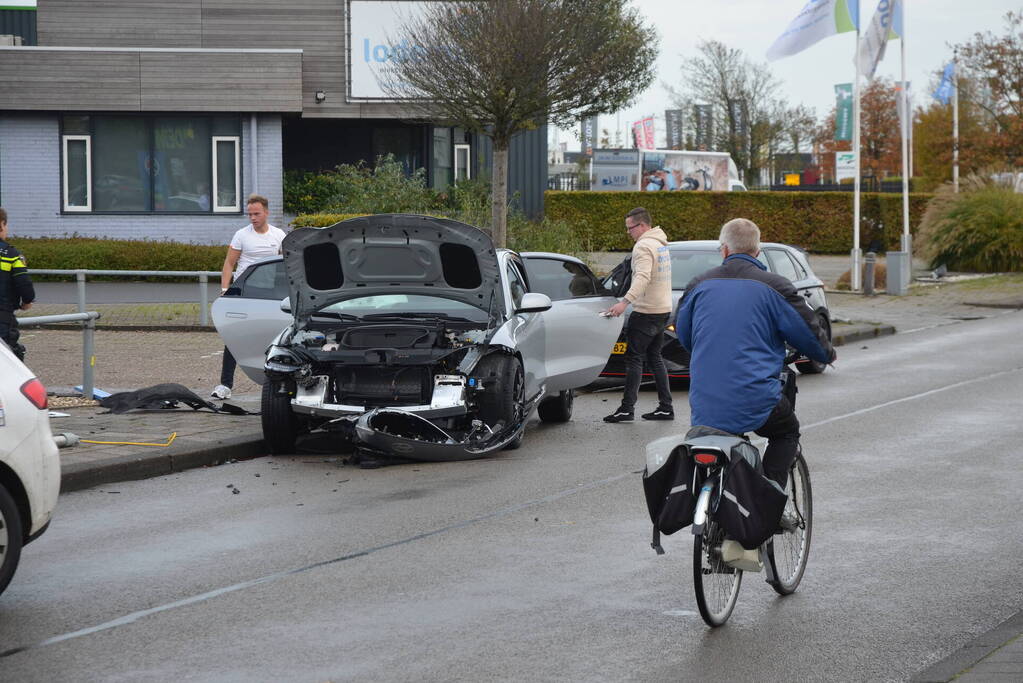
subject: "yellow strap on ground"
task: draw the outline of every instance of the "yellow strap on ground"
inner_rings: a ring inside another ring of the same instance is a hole
[[[176,437],[176,432],[173,432],[166,443],[125,442],[101,441],[80,439],[81,443],[99,444],[110,445],[128,445],[143,446],[166,447],[172,444]]]

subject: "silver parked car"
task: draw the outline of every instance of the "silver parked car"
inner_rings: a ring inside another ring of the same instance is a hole
[[[246,374],[263,385],[262,418],[264,436],[272,452],[291,452],[301,432],[320,428],[339,433],[366,451],[412,459],[449,460],[472,458],[520,444],[526,420],[535,407],[541,420],[560,423],[571,418],[574,390],[596,379],[621,328],[621,321],[597,315],[615,302],[581,260],[558,254],[520,254],[496,248],[482,230],[452,220],[415,215],[385,214],[348,220],[325,228],[303,228],[290,233],[283,242],[283,257],[253,264],[213,306],[213,318],[218,331]]]
[[[668,242],[672,271],[672,318],[665,333],[662,353],[670,379],[689,379],[689,353],[682,347],[674,333],[674,325],[679,303],[687,285],[693,278],[722,263],[717,241],[707,240]],[[778,243],[766,242],[761,244],[760,260],[770,271],[789,279],[817,316],[818,322],[830,341],[831,337],[831,322],[822,282],[811,269],[805,252],[796,247]],[[624,358],[627,343],[624,332],[616,342],[601,377],[624,377],[626,373]],[[823,372],[827,365],[800,355],[794,364],[800,372],[814,374]],[[613,273],[605,278],[603,284],[609,288],[615,288]],[[648,370],[644,367],[644,376],[650,376]]]

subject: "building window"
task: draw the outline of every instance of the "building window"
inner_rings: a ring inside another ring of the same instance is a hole
[[[240,121],[234,117],[112,116],[66,116],[63,121],[64,135],[64,210],[68,212],[206,214],[216,212],[240,213]]]
[[[212,140],[213,148],[213,212],[240,212],[240,138],[236,136],[213,136]],[[209,204],[209,198],[207,194],[205,203]]]
[[[463,180],[471,179],[471,148],[469,144],[454,144],[454,179],[456,183]]]
[[[65,211],[86,212],[92,210],[91,182],[91,156],[90,149],[91,141],[89,135],[65,135],[62,140],[63,174],[63,202]]]

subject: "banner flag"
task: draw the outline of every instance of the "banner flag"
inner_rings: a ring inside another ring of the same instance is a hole
[[[581,121],[581,149],[582,153],[588,156],[592,156],[593,148],[597,146],[597,135],[598,119],[595,115],[588,117],[584,117]]]
[[[859,25],[859,0],[810,0],[775,41],[767,52],[767,59],[771,61],[795,54],[830,36],[840,33],[855,31]]]
[[[643,121],[644,145],[644,149],[656,149],[655,134],[654,119],[652,116],[644,119]]]
[[[933,97],[939,101],[944,105],[947,105],[952,95],[954,75],[955,73],[955,61],[948,63],[945,68],[940,82],[937,88],[933,93]]]
[[[703,151],[707,151],[712,149],[714,145],[713,140],[713,109],[711,104],[698,104],[694,106],[694,116],[696,123],[696,128],[695,143],[697,150]]]
[[[886,45],[889,40],[902,37],[904,30],[902,19],[902,0],[880,0],[876,10],[866,31],[861,37],[857,56],[860,72],[865,75],[867,79],[873,78],[879,63],[884,57]]]
[[[680,109],[670,109],[665,111],[666,145],[666,149],[675,149],[680,150],[684,148],[683,129],[683,111]]]
[[[834,139],[837,141],[846,141],[852,139],[853,118],[853,83],[835,84],[836,104],[836,111]]]

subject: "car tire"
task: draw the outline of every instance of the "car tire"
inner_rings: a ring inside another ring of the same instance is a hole
[[[298,421],[291,407],[291,397],[286,393],[278,391],[279,385],[268,380],[262,385],[261,418],[264,441],[272,455],[294,453],[298,430]]]
[[[17,505],[13,498],[4,486],[0,483],[0,594],[2,594],[10,582],[18,565],[23,541],[23,531],[21,519]]]
[[[558,395],[547,398],[541,401],[538,406],[538,416],[542,422],[557,423],[561,423],[568,422],[571,418],[573,409],[574,397],[574,390],[569,390],[561,391]]]
[[[520,422],[524,416],[525,402],[524,391],[524,374],[521,362],[516,357],[495,354],[481,359],[477,372],[484,382],[484,389],[480,406],[480,418],[491,428]],[[522,444],[522,429],[518,436],[505,446],[505,450],[514,450]]]
[[[820,374],[824,372],[827,367],[827,363],[823,363],[809,358],[806,362],[794,364],[801,374]],[[830,342],[832,334],[830,322],[825,314],[818,314],[818,323],[825,332],[827,338]]]

